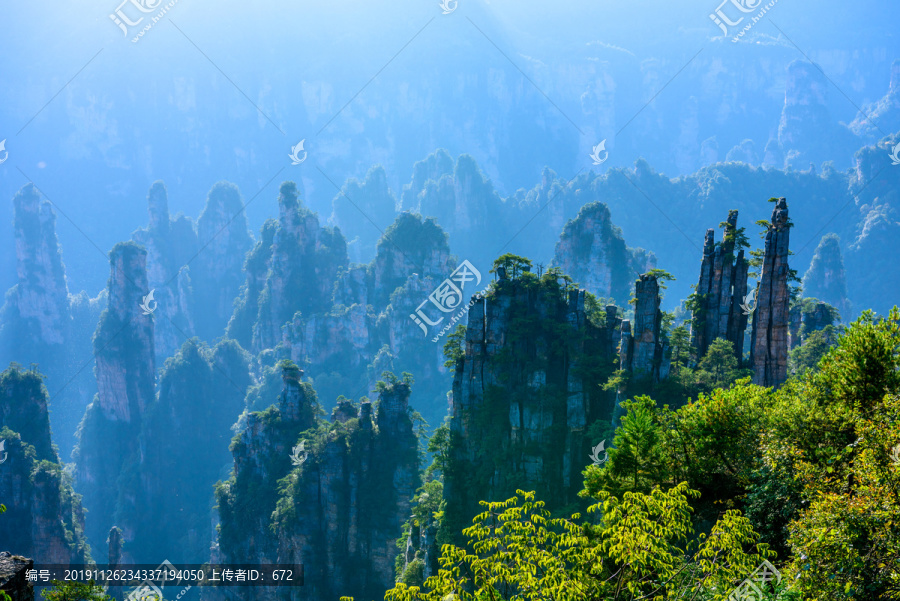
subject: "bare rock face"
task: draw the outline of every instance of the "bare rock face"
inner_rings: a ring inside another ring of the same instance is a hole
[[[277,407],[250,415],[233,446],[235,473],[217,492],[221,523],[216,552],[225,561],[267,561],[304,564],[304,587],[295,590],[300,599],[326,599],[348,594],[361,598],[379,598],[393,585],[394,560],[400,551],[395,544],[419,483],[417,445],[408,404],[410,389],[405,382],[395,381],[380,385],[376,404],[364,400],[358,407],[345,400],[335,408],[331,425],[318,422],[315,392],[308,383],[301,382],[302,371],[288,362],[282,364],[283,390]],[[234,596],[251,595],[238,590]]]
[[[240,296],[235,302],[234,312],[228,323],[226,330],[226,338],[230,338],[238,341],[242,348],[249,349],[252,343],[253,330],[259,311],[259,298],[266,284],[268,269],[268,264],[272,254],[274,236],[279,227],[277,219],[268,219],[262,227],[260,238],[247,255],[244,265],[246,276],[246,282],[241,288]]]
[[[146,250],[147,294],[152,289],[157,307],[155,311],[154,345],[157,363],[161,363],[176,352],[186,338],[194,335],[195,329],[192,314],[192,304],[190,280],[185,264],[197,247],[196,236],[191,221],[183,215],[174,220],[170,218],[166,187],[162,181],[157,181],[151,187],[148,194],[149,226],[135,231],[131,237]]]
[[[436,337],[439,327],[425,333],[411,317],[424,301],[433,318],[444,315],[440,328],[447,324],[464,305],[450,314],[440,314],[427,298],[454,270],[457,261],[450,253],[446,235],[433,220],[404,212],[395,219],[378,243],[375,257],[368,265],[354,265],[338,272],[331,309],[320,313],[296,313],[282,329],[282,344],[290,359],[304,366],[326,405],[340,395],[355,397],[367,390],[372,391],[383,370],[374,359],[380,356],[401,362],[404,369],[413,373],[417,384],[414,394],[414,403],[431,421],[439,421],[446,412],[446,392],[450,382],[449,374],[443,366],[442,345]],[[470,281],[466,293],[474,290]]]
[[[148,252],[134,242],[118,243],[110,253],[111,272],[108,284],[109,307],[102,314],[94,338],[98,394],[86,410],[74,456],[77,464],[76,477],[86,507],[91,513],[87,531],[89,540],[97,549],[102,547],[112,523],[117,494],[117,479],[124,463],[136,449],[144,410],[153,401],[155,384],[154,314],[145,315],[140,305],[148,291],[146,264]]]
[[[42,375],[35,371],[24,371],[17,366],[12,366],[0,375],[0,497],[8,508],[0,523],[0,540],[18,552],[40,558],[40,562],[62,564],[83,563],[89,552],[83,535],[84,521],[82,507],[72,488],[72,478],[63,468],[52,445],[48,412],[48,393],[42,382]]]
[[[628,301],[631,282],[636,275],[656,266],[655,256],[640,249],[627,248],[620,229],[612,223],[609,209],[604,203],[594,202],[582,207],[577,217],[566,224],[559,239],[551,266],[557,267],[570,276],[586,290],[601,298],[613,299],[622,304]]]
[[[205,341],[212,341],[221,336],[233,312],[234,299],[239,296],[244,279],[243,266],[246,255],[253,245],[245,213],[243,209],[244,203],[236,185],[223,181],[215,184],[208,194],[207,203],[196,224],[198,250],[196,256],[190,263],[190,275],[194,306],[194,322],[197,334]]]
[[[33,586],[27,578],[27,572],[32,569],[34,564],[33,560],[19,555],[14,555],[7,551],[2,551],[0,555],[0,591],[5,592],[14,601],[34,601],[34,591]]]
[[[62,258],[55,230],[56,217],[49,203],[41,201],[40,195],[33,185],[28,184],[20,190],[14,198],[17,269],[17,283],[14,300],[19,319],[26,323],[31,336],[48,345],[62,345],[66,341],[71,317],[69,311],[68,292]]]
[[[843,318],[849,321],[852,311],[847,292],[847,284],[845,268],[840,246],[840,238],[835,234],[826,234],[820,241],[816,249],[809,268],[803,278],[803,291],[806,296],[817,298],[837,308]]]
[[[388,185],[386,172],[382,166],[376,165],[369,170],[364,181],[360,182],[354,178],[349,179],[332,201],[333,210],[330,221],[338,227],[348,241],[348,253],[354,262],[361,263],[370,261],[375,252],[375,246],[383,231],[395,220],[397,202]]]
[[[159,395],[148,407],[143,417],[137,443],[141,451],[128,458],[119,477],[118,499],[116,505],[115,524],[122,529],[124,555],[138,563],[151,563],[163,556],[173,562],[194,563],[205,561],[213,535],[212,522],[213,488],[232,461],[228,448],[233,433],[230,428],[238,419],[243,409],[246,390],[250,384],[249,357],[234,341],[224,340],[211,348],[195,338],[185,342],[179,352],[167,361],[160,375]]]
[[[54,395],[53,423],[56,440],[64,456],[68,456],[74,444],[74,433],[85,408],[96,391],[96,385],[88,370],[79,371],[91,353],[90,337],[103,303],[103,299],[89,299],[84,292],[73,296],[69,294],[62,256],[55,229],[56,217],[51,204],[41,200],[39,192],[29,183],[17,193],[13,200],[15,213],[14,230],[16,245],[16,285],[7,292],[5,305],[0,310],[0,362],[13,361],[24,364],[37,363],[47,379],[47,385]]]
[[[790,226],[786,199],[782,198],[775,203],[769,228],[765,236],[764,257],[756,293],[756,307],[752,326],[750,358],[750,368],[754,370],[753,383],[768,387],[779,387],[787,378],[787,364],[789,345],[790,308],[789,267],[788,262]]]
[[[796,60],[788,65],[784,104],[778,131],[778,144],[784,156],[784,165],[805,168],[811,164],[818,164],[847,154],[845,149],[852,148],[858,144],[854,135],[845,124],[839,124],[830,116],[826,101],[830,84],[818,68],[809,62]]]
[[[633,378],[647,380],[654,383],[659,381],[664,349],[660,337],[662,314],[660,309],[661,299],[659,293],[659,284],[656,276],[643,273],[635,283],[635,316],[633,329],[623,321],[620,357],[620,368],[633,373]]]
[[[882,137],[881,131],[896,132],[900,127],[900,59],[895,59],[891,66],[889,88],[887,94],[872,105],[865,107],[849,126],[851,130],[859,135],[875,139]]]
[[[300,206],[296,185],[292,181],[281,185],[279,200],[280,214],[277,228],[274,233],[270,257],[267,262],[268,272],[265,286],[257,299],[258,319],[253,334],[252,348],[256,352],[275,347],[282,340],[281,327],[293,318],[298,310],[305,316],[328,309],[338,271],[348,265],[346,243],[339,230],[321,227],[316,214]]]
[[[700,276],[696,290],[697,307],[692,316],[691,327],[691,341],[695,356],[698,361],[704,357],[710,345],[719,337],[732,342],[739,365],[742,359],[744,334],[749,314],[743,309],[746,299],[749,264],[744,257],[744,250],[740,249],[735,257],[735,239],[738,211],[729,211],[722,242],[715,244],[714,229],[708,229],[705,238]]]
[[[464,354],[456,363],[451,402],[451,430],[458,443],[444,482],[448,516],[442,525],[452,537],[478,512],[478,501],[507,499],[518,488],[534,490],[554,508],[573,502],[582,483],[581,472],[589,461],[590,448],[597,442],[587,440],[587,428],[597,420],[610,420],[613,400],[599,386],[616,369],[615,350],[618,339],[616,312],[607,310],[605,320],[594,323],[585,310],[585,291],[554,286],[556,279],[547,273],[540,282],[530,273],[514,278],[502,273],[485,298],[477,299],[468,314]]]

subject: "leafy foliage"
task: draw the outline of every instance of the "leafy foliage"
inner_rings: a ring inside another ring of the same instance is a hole
[[[86,583],[71,581],[66,582],[56,580],[52,581],[52,587],[42,592],[42,595],[46,601],[115,601],[112,596],[105,594],[103,587],[97,584],[92,580]]]

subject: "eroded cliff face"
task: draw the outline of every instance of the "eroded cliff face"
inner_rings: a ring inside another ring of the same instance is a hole
[[[198,253],[190,262],[190,274],[194,305],[194,321],[197,335],[206,341],[210,342],[221,336],[234,310],[234,300],[239,296],[241,287],[245,279],[243,268],[246,256],[253,244],[244,210],[244,202],[236,185],[223,181],[215,184],[208,194],[207,203],[196,224]]]
[[[372,390],[382,371],[374,365],[379,354],[387,354],[402,370],[412,372],[417,382],[413,400],[431,422],[440,421],[446,410],[445,395],[450,383],[449,373],[443,368],[442,345],[432,340],[438,331],[424,332],[411,317],[441,282],[450,276],[456,266],[443,231],[433,221],[408,213],[401,213],[378,243],[376,257],[367,265],[355,265],[338,273],[331,309],[326,312],[311,314],[296,313],[283,330],[282,344],[291,359],[301,365],[313,379],[326,407],[339,395],[355,396]]]
[[[156,360],[159,364],[176,353],[186,339],[196,335],[210,342],[221,336],[233,312],[234,299],[239,296],[244,277],[243,268],[245,257],[252,244],[240,193],[235,185],[223,181],[214,185],[208,195],[205,207],[196,223],[184,215],[169,216],[166,186],[159,180],[151,186],[148,196],[149,226],[134,232],[133,239],[145,247],[148,254],[147,262],[148,282],[157,303],[155,337]]]
[[[233,434],[230,429],[243,410],[246,391],[250,384],[249,357],[234,341],[224,340],[211,349],[196,338],[186,341],[176,356],[167,360],[160,377],[159,394],[147,407],[142,419],[137,452],[127,458],[118,481],[115,523],[121,529],[124,555],[138,563],[153,563],[164,557],[173,562],[202,563],[208,559],[209,546],[214,535],[213,486],[230,468],[231,456],[227,448]]]
[[[788,263],[790,226],[786,199],[782,198],[775,203],[769,227],[766,233],[763,260],[756,292],[756,306],[753,316],[749,367],[754,370],[753,383],[768,387],[779,387],[787,378],[790,317],[789,313],[791,294],[789,282],[790,270]]]
[[[419,483],[417,441],[408,404],[410,389],[408,383],[392,379],[380,385],[375,404],[365,399],[357,406],[345,400],[334,409],[331,424],[317,419],[317,396],[309,384],[301,382],[302,372],[291,363],[282,363],[283,390],[277,405],[261,413],[249,414],[233,444],[234,475],[216,490],[221,522],[215,555],[226,561],[266,561],[304,564],[304,586],[293,593],[300,599],[326,599],[348,594],[361,598],[380,598],[393,584],[394,560],[399,551],[395,543],[410,509],[410,501]],[[238,598],[244,591],[225,591],[221,594]]]
[[[850,149],[859,144],[856,138],[847,126],[834,120],[829,113],[826,102],[829,86],[827,79],[815,65],[798,59],[788,65],[784,104],[778,130],[778,153],[771,156],[783,158],[783,167],[807,168],[811,164],[818,165],[827,160],[846,157]]]
[[[258,296],[258,316],[253,331],[252,350],[258,352],[273,348],[282,340],[281,328],[299,311],[304,315],[311,315],[328,309],[338,271],[348,265],[346,243],[339,230],[320,227],[317,215],[299,205],[296,185],[292,182],[285,182],[280,189],[279,202],[280,214],[267,264],[268,271],[265,285]]]
[[[63,468],[52,445],[48,409],[48,394],[39,372],[12,366],[0,375],[0,489],[0,497],[7,508],[0,523],[0,540],[4,546],[45,563],[65,564],[84,563],[91,555],[83,533],[84,517],[80,500],[73,490],[73,478]]]
[[[368,263],[375,254],[375,247],[383,231],[388,228],[397,215],[397,201],[388,185],[386,171],[379,165],[371,168],[362,182],[352,178],[347,181],[332,202],[333,209],[330,220],[332,224],[338,227],[348,242],[348,253],[352,261],[358,263]]]
[[[610,423],[614,400],[600,388],[616,367],[616,345],[620,342],[615,307],[608,308],[605,315],[585,310],[585,291],[558,285],[556,276],[547,273],[540,279],[529,273],[507,278],[503,272],[484,298],[477,300],[468,315],[464,352],[456,364],[450,412],[450,427],[453,440],[451,465],[445,476],[446,517],[441,526],[450,536],[457,536],[479,510],[477,501],[506,499],[518,489],[536,490],[553,510],[575,502],[582,483],[581,472],[589,462],[590,448],[601,440],[590,440],[592,423]]]
[[[559,239],[551,266],[557,267],[570,276],[586,290],[599,297],[613,300],[624,305],[628,301],[631,283],[636,275],[643,273],[656,266],[655,256],[640,249],[630,249],[626,245],[619,228],[612,223],[609,208],[604,204],[595,201],[582,207],[577,217],[566,224]]]
[[[623,321],[621,329],[620,360],[620,368],[629,372],[634,379],[643,380],[653,383],[657,383],[664,374],[662,368],[664,350],[661,338],[662,313],[660,309],[661,299],[658,278],[651,274],[642,274],[635,283],[634,326],[627,320]]]
[[[155,372],[154,331],[154,314],[145,315],[141,307],[142,299],[149,291],[146,272],[147,251],[133,242],[119,243],[110,252],[111,273],[108,284],[109,307],[102,314],[94,336],[95,370],[99,391],[86,410],[79,432],[79,441],[74,454],[78,486],[91,517],[87,525],[87,537],[95,547],[101,548],[114,519],[118,477],[124,463],[137,449],[142,417],[145,409],[154,399]]]
[[[844,320],[849,321],[852,316],[850,303],[847,294],[847,285],[845,268],[840,246],[840,238],[835,234],[826,234],[820,241],[816,249],[809,268],[803,278],[803,291],[806,296],[817,298],[837,308]]]
[[[157,363],[161,363],[176,352],[185,338],[193,335],[195,331],[192,308],[193,303],[189,273],[183,268],[188,259],[197,251],[197,240],[190,219],[182,215],[171,220],[168,209],[167,191],[163,182],[157,181],[151,187],[148,194],[149,226],[135,231],[131,238],[146,249],[147,294],[152,288],[157,306],[155,311],[154,346]]]
[[[56,440],[64,457],[68,457],[74,444],[75,430],[85,408],[97,389],[89,371],[78,371],[91,355],[91,333],[106,300],[102,296],[92,300],[83,292],[74,296],[69,294],[61,250],[56,235],[56,217],[50,203],[41,200],[39,192],[30,183],[21,189],[13,199],[15,215],[16,266],[17,284],[6,293],[6,301],[0,313],[0,361],[14,361],[24,364],[37,363],[47,379],[47,386],[53,393],[53,422]]]
[[[749,315],[741,305],[749,307],[752,303],[747,295],[747,286],[749,263],[745,258],[743,248],[736,249],[738,211],[731,210],[725,223],[722,242],[716,243],[714,229],[708,229],[705,238],[699,279],[693,299],[694,307],[691,323],[691,342],[694,354],[698,361],[704,357],[710,345],[719,337],[732,342],[735,355],[740,366],[743,354],[744,335]]]
[[[895,132],[900,130],[900,59],[895,59],[891,66],[890,74],[889,89],[886,95],[870,106],[865,107],[849,126],[857,135],[864,136],[874,140],[883,136],[882,131]]]
[[[21,322],[20,327],[39,343],[47,346],[62,345],[66,342],[71,319],[69,310],[68,291],[61,253],[56,234],[56,216],[50,204],[41,200],[40,195],[33,185],[28,184],[19,191],[13,200],[15,211],[15,230],[18,283],[13,292],[14,311]]]
[[[900,169],[892,165],[891,152],[900,142],[900,133],[895,133],[880,140],[878,144],[861,149],[856,155],[856,169],[850,182],[850,192],[859,211],[859,221],[850,236],[844,235],[849,244],[844,255],[847,276],[848,294],[855,307],[870,308],[885,316],[897,302],[897,283],[900,279],[900,264],[893,253],[883,250],[896,247],[896,241],[900,236]]]
[[[839,313],[835,307],[816,298],[807,297],[799,300],[792,305],[790,311],[790,350],[804,343],[811,333],[823,330],[827,327],[835,325],[840,319]]]

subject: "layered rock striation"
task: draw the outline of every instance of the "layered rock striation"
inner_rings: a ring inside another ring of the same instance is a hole
[[[228,562],[274,562],[304,564],[304,586],[295,592],[302,599],[320,599],[348,595],[369,598],[381,597],[393,584],[394,560],[399,551],[395,543],[410,509],[410,502],[418,485],[418,444],[408,403],[410,384],[392,377],[379,385],[375,404],[365,399],[357,406],[343,399],[334,410],[331,423],[321,421],[315,391],[301,380],[303,372],[290,362],[281,362],[283,388],[277,405],[263,412],[249,414],[233,444],[234,470],[231,478],[216,489],[221,522],[215,555]],[[228,594],[240,596],[243,591]]]
[[[753,383],[768,387],[778,387],[787,379],[789,340],[791,290],[789,283],[791,272],[788,264],[790,225],[786,199],[780,198],[776,202],[765,236],[764,252],[756,294],[756,307],[753,316],[749,366],[754,372]]]
[[[615,370],[619,320],[615,306],[603,311],[586,308],[586,291],[559,284],[554,274],[545,274],[541,279],[530,273],[508,278],[500,269],[500,277],[483,299],[477,299],[469,312],[464,346],[456,363],[450,412],[450,426],[453,443],[451,464],[445,476],[446,519],[441,524],[450,537],[458,534],[478,511],[478,501],[507,499],[517,488],[536,489],[553,509],[575,502],[591,447],[599,441],[589,440],[589,429],[598,421],[609,422],[614,402],[600,387]]]
[[[91,517],[87,525],[88,538],[95,547],[101,548],[114,519],[116,500],[118,496],[117,480],[123,465],[138,448],[138,438],[144,411],[154,398],[156,367],[154,347],[154,314],[145,315],[140,305],[148,292],[147,271],[147,251],[133,242],[118,243],[109,254],[111,271],[108,286],[109,307],[102,313],[94,338],[98,392],[86,411],[79,430],[78,445],[73,455],[76,461],[76,479]]]
[[[699,280],[692,298],[691,341],[693,352],[697,362],[704,357],[710,345],[719,337],[733,343],[735,356],[740,364],[743,356],[744,334],[750,313],[745,309],[753,303],[747,293],[749,263],[744,256],[744,249],[739,247],[737,234],[743,231],[737,228],[738,211],[732,210],[724,224],[723,240],[716,244],[714,229],[708,229],[705,238]]]
[[[660,289],[658,278],[651,274],[642,274],[635,283],[634,324],[633,328],[628,320],[624,320],[621,327],[620,360],[620,369],[630,372],[632,378],[655,383],[661,379],[664,348],[661,336],[662,319]]]
[[[105,301],[103,295],[91,300],[83,291],[76,296],[69,293],[61,249],[57,240],[55,212],[49,202],[43,201],[33,184],[27,184],[13,198],[17,283],[7,292],[5,303],[0,311],[0,361],[14,361],[25,364],[38,364],[53,395],[52,419],[56,438],[64,457],[68,457],[74,444],[74,434],[85,408],[96,391],[96,385],[89,371],[81,369],[91,355],[91,333]]]

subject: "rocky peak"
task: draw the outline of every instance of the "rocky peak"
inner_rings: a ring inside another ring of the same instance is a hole
[[[341,423],[345,423],[349,420],[357,417],[358,414],[357,409],[350,400],[342,398],[337,400],[337,402],[332,411],[331,420],[332,422]]]
[[[235,298],[239,296],[244,277],[243,268],[244,260],[253,243],[249,230],[240,192],[234,184],[222,181],[215,184],[209,192],[206,205],[197,222],[197,241],[199,248],[190,270],[194,307],[193,318],[197,334],[204,340],[211,341],[221,336],[232,313]]]
[[[347,181],[332,202],[331,222],[336,225],[348,240],[348,250],[353,261],[358,262],[368,262],[374,254],[375,246],[382,232],[395,220],[397,201],[388,185],[386,172],[382,166],[376,165],[371,168],[362,182],[352,178]]]
[[[314,415],[316,402],[315,398],[309,398],[307,389],[301,383],[304,371],[291,361],[283,361],[281,365],[283,388],[279,399],[278,408],[283,419],[290,422],[296,422],[311,423]]]
[[[56,463],[59,459],[52,445],[48,406],[49,402],[48,395],[40,374],[35,371],[22,371],[18,366],[12,366],[0,375],[0,428],[7,427],[23,436],[27,443],[34,447],[36,460],[46,460]]]
[[[57,240],[54,212],[49,202],[41,202],[39,192],[29,183],[19,191],[13,201],[15,213],[14,227],[17,283],[6,293],[6,302],[0,310],[0,360],[13,360],[25,364],[37,363],[46,377],[47,386],[55,392],[52,420],[56,443],[64,456],[68,456],[74,444],[74,435],[85,408],[96,391],[96,382],[90,370],[83,369],[83,359],[91,354],[91,335],[106,299],[101,296],[91,300],[85,292],[69,295],[61,249]]]
[[[50,203],[41,201],[40,194],[32,184],[27,184],[14,196],[17,278],[18,282],[15,291],[15,305],[19,318],[25,320],[32,330],[28,335],[38,337],[44,344],[55,345],[63,344],[68,333],[69,321],[68,292],[64,267],[55,229],[56,217]]]
[[[775,202],[769,227],[765,236],[764,254],[760,277],[756,293],[756,305],[752,327],[750,357],[750,367],[754,370],[753,383],[768,387],[779,387],[787,378],[787,363],[789,346],[790,306],[789,267],[788,262],[790,229],[786,199],[782,198]]]
[[[245,428],[234,443],[235,468],[233,477],[217,490],[218,505],[222,522],[218,537],[220,554],[226,561],[273,561],[304,564],[304,587],[297,591],[301,600],[333,598],[342,594],[374,599],[393,584],[394,559],[399,553],[396,542],[419,483],[417,441],[407,407],[410,387],[392,376],[380,384],[376,425],[372,424],[372,403],[361,402],[357,420],[349,419],[357,413],[352,403],[343,398],[334,411],[335,419],[329,424],[317,421],[301,426],[280,421],[280,409],[250,414]],[[301,463],[289,460],[289,452],[300,436],[307,446]],[[297,373],[288,370],[289,382]],[[275,540],[268,534],[277,532]]]
[[[714,229],[708,229],[705,236],[699,279],[693,299],[694,307],[691,323],[691,340],[697,362],[704,357],[710,345],[719,337],[732,342],[735,355],[740,364],[742,358],[744,334],[748,316],[742,308],[746,298],[749,263],[744,257],[744,249],[739,249],[735,257],[735,239],[738,232],[737,223],[738,211],[731,210],[725,223],[722,241],[716,245]]]
[[[818,164],[839,157],[849,158],[847,149],[855,146],[858,142],[846,125],[837,123],[830,116],[826,101],[829,84],[822,72],[813,64],[799,59],[788,64],[784,104],[778,130],[778,143],[786,165],[805,168],[812,163]]]
[[[534,273],[508,273],[496,281],[484,298],[474,299],[468,317],[463,355],[456,364],[450,410],[450,428],[459,443],[453,455],[453,470],[444,476],[448,517],[445,526],[450,537],[469,522],[478,509],[477,501],[504,499],[517,488],[538,489],[551,507],[561,507],[576,500],[592,443],[586,437],[588,427],[597,420],[611,420],[613,399],[600,388],[615,368],[615,347],[620,335],[607,327],[618,322],[615,312],[608,312],[603,322],[587,314],[584,291],[561,286],[550,272],[539,280]],[[465,483],[453,474],[466,474]]]
[[[636,265],[635,250],[627,248],[620,229],[612,223],[609,208],[604,203],[594,202],[583,206],[575,219],[566,223],[558,241],[551,266],[560,268],[588,291],[601,298],[614,299],[624,304],[628,299],[630,283],[634,274],[646,270],[655,265],[655,258],[652,254],[637,261],[644,265]]]
[[[47,414],[48,394],[42,383],[43,375],[34,370],[24,371],[15,364],[0,375],[0,498],[8,508],[0,521],[0,541],[20,553],[41,558],[41,562],[60,564],[83,563],[89,552],[83,535],[84,519],[80,499],[74,494],[71,475],[64,470],[52,445],[49,419]]]
[[[663,356],[663,347],[660,337],[662,319],[660,289],[657,277],[651,274],[642,274],[635,284],[634,324],[632,333],[630,323],[627,327],[624,321],[622,325],[622,340],[620,361],[621,369],[632,372],[634,378],[648,380],[653,383],[660,381],[660,372]]]
[[[270,256],[268,260],[265,286],[255,299],[246,299],[245,304],[258,304],[258,317],[253,334],[252,348],[257,352],[275,347],[282,340],[282,328],[299,310],[304,316],[326,310],[331,300],[337,275],[348,263],[346,242],[338,230],[320,227],[317,215],[299,204],[296,183],[286,182],[281,186],[279,199],[280,219],[274,232]]]
[[[79,432],[78,444],[74,453],[79,491],[83,494],[84,504],[93,517],[87,527],[88,537],[95,548],[101,548],[114,519],[117,493],[117,481],[123,465],[138,448],[138,436],[144,411],[155,397],[156,364],[154,342],[154,314],[145,315],[141,305],[147,291],[146,251],[133,241],[116,244],[110,253],[110,276],[107,287],[109,301],[107,309],[102,313],[94,337],[95,369],[98,393],[85,412]]]
[[[168,231],[170,223],[167,194],[167,190],[163,181],[158,180],[151,185],[148,195],[148,204],[149,220],[148,229],[153,231],[164,232]]]
[[[297,212],[300,207],[298,190],[295,182],[291,181],[286,181],[280,186],[278,199],[279,211],[279,221],[283,227],[288,227],[288,225],[294,222],[297,215]]]
[[[196,247],[196,237],[191,220],[181,214],[174,220],[169,217],[166,185],[161,181],[155,181],[148,193],[149,223],[147,228],[137,229],[131,238],[139,244],[146,256],[144,260],[146,275],[142,296],[153,290],[153,299],[157,307],[155,311],[156,325],[154,329],[156,361],[160,364],[178,350],[185,338],[194,334],[191,305],[191,287],[187,269],[182,269],[186,261],[194,254]]]
[[[428,181],[437,181],[446,175],[452,175],[454,166],[452,156],[444,149],[438,149],[423,160],[416,162],[413,167],[413,174],[410,183],[404,185],[401,198],[401,205],[404,210],[419,211],[419,195]]]
[[[851,308],[847,293],[847,285],[845,268],[840,246],[840,239],[836,234],[830,233],[822,237],[816,249],[810,264],[809,268],[803,278],[803,290],[805,295],[823,300],[837,308],[843,318],[848,321],[851,316]]]
[[[111,271],[108,283],[108,310],[123,323],[135,320],[137,316],[143,313],[141,306],[143,299],[149,291],[149,285],[147,279],[147,251],[136,243],[118,243],[110,253],[110,263]]]
[[[412,435],[411,424],[408,413],[410,393],[411,389],[409,384],[405,382],[395,382],[392,386],[384,387],[380,392],[375,421],[380,432],[392,438]]]

